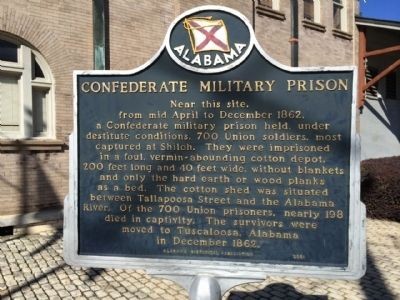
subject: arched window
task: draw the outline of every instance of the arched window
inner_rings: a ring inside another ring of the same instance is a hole
[[[337,30],[344,31],[348,30],[347,29],[347,24],[346,5],[345,0],[333,0],[333,28]]]
[[[54,138],[54,128],[53,79],[49,68],[43,57],[35,50],[28,46],[11,39],[0,37],[0,138],[14,139],[29,138]]]

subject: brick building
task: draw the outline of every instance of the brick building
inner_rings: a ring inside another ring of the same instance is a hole
[[[59,217],[63,201],[68,192],[68,137],[72,129],[73,112],[72,71],[94,69],[94,47],[93,4],[100,1],[54,0],[0,0],[0,227],[11,226]],[[237,10],[246,16],[253,25],[259,43],[272,58],[286,65],[291,65],[291,43],[297,43],[291,32],[292,14],[290,0],[228,0],[212,1],[198,0],[182,1],[123,0],[119,1],[105,1],[106,36],[105,41],[106,66],[112,69],[123,70],[135,68],[149,60],[161,46],[170,23],[185,10],[202,5],[223,5]],[[326,66],[355,65],[357,61],[357,29],[353,19],[358,10],[358,0],[298,0],[298,66]]]

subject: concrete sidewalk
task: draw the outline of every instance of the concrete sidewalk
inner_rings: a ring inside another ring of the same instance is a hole
[[[141,270],[133,270],[77,268],[68,266],[62,259],[62,233],[55,231],[49,231],[45,233],[30,235],[17,235],[0,237],[0,299],[188,299],[188,293],[173,282],[163,279],[152,277]],[[362,279],[357,281],[327,280],[281,277],[269,277],[263,282],[238,286],[225,295],[224,299],[234,300],[239,299],[251,300],[256,299],[345,299],[353,300],[362,299],[375,299],[379,300],[388,299],[400,299],[400,223],[367,219],[368,260],[367,273]]]

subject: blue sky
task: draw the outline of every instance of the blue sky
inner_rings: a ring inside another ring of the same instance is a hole
[[[380,19],[387,20],[400,21],[400,0],[360,0],[361,17]]]

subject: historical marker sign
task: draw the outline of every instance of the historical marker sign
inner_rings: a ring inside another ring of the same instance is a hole
[[[359,201],[359,163],[355,131],[354,68],[324,68],[290,69],[271,60],[259,47],[247,20],[237,12],[221,7],[208,6],[190,11],[181,16],[171,26],[163,47],[153,60],[141,68],[128,72],[104,71],[75,72],[75,127],[71,150],[71,190],[66,207],[66,259],[75,265],[145,267],[154,273],[195,274],[205,272],[220,276],[262,277],[269,273],[277,273],[355,278],[364,273],[365,249],[363,227],[363,207]]]

